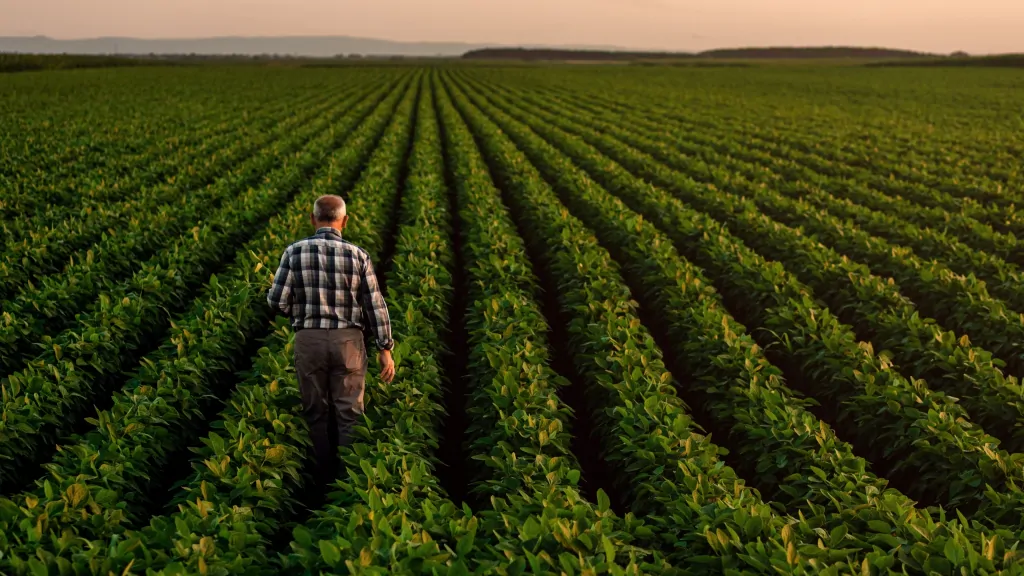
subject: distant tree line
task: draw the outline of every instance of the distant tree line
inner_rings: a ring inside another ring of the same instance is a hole
[[[933,58],[910,62],[901,62],[897,61],[872,63],[871,66],[891,67],[896,66],[943,67],[991,67],[1024,68],[1024,54],[1007,54],[971,57],[965,53],[955,53],[947,58]]]
[[[135,66],[149,64],[139,59],[115,56],[85,55],[72,55],[68,54],[52,55],[20,54],[14,53],[0,53],[0,73],[40,70],[52,70],[86,68]]]
[[[0,52],[0,73],[40,70],[55,70],[85,68],[172,65],[276,65],[306,67],[328,67],[357,65],[361,63],[374,64],[401,61],[416,61],[444,59],[440,56],[431,58],[394,55],[340,54],[332,58],[321,58],[281,54],[262,54],[254,55],[242,54],[226,55],[182,54],[133,54],[111,55],[73,55],[69,54],[45,55]]]
[[[467,52],[462,58],[472,60],[564,61],[646,61],[700,59],[847,59],[851,58],[870,59],[914,58],[934,57],[935,55],[910,51],[879,48],[835,47],[771,47],[763,48],[718,49],[694,53],[686,52],[655,52],[588,50],[541,49],[519,48],[491,48]]]

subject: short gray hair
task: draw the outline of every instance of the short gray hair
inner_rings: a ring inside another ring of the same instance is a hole
[[[323,195],[316,200],[314,204],[313,213],[314,218],[319,222],[335,222],[345,217],[347,213],[344,199],[336,195]]]

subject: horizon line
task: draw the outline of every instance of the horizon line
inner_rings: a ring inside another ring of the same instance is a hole
[[[114,35],[79,37],[58,37],[45,34],[15,35],[0,35],[0,38],[35,39],[44,39],[62,42],[76,42],[117,39],[147,41],[193,41],[227,39],[319,39],[342,38],[398,44],[454,45],[472,47],[497,48],[521,48],[530,49],[545,48],[569,50],[589,50],[635,52],[694,54],[719,50],[811,48],[834,48],[877,49],[912,52],[927,55],[942,55],[947,53],[920,49],[877,45],[835,44],[788,44],[766,45],[725,46],[703,49],[672,49],[649,47],[635,47],[610,44],[578,44],[498,43],[457,40],[398,40],[387,38],[340,34],[315,34],[243,35],[231,34],[223,35],[155,37]],[[984,55],[1015,54],[1020,52],[976,52],[971,54]]]

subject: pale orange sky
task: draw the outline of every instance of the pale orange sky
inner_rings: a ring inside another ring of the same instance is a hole
[[[101,36],[127,36],[147,38],[181,38],[233,35],[347,35],[409,41],[452,41],[511,44],[586,44],[674,50],[693,50],[720,47],[779,45],[856,45],[914,49],[939,52],[962,50],[975,53],[1024,51],[1024,0],[671,0],[331,0],[0,0],[0,36],[41,34],[57,38],[81,38]]]

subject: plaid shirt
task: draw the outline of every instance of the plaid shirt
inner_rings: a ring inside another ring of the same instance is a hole
[[[317,229],[315,235],[292,244],[285,250],[267,298],[269,305],[291,316],[293,327],[297,330],[313,328],[324,329],[371,328],[380,350],[391,350],[394,345],[387,306],[380,290],[371,260],[366,251],[344,240],[341,233],[329,227]]]

